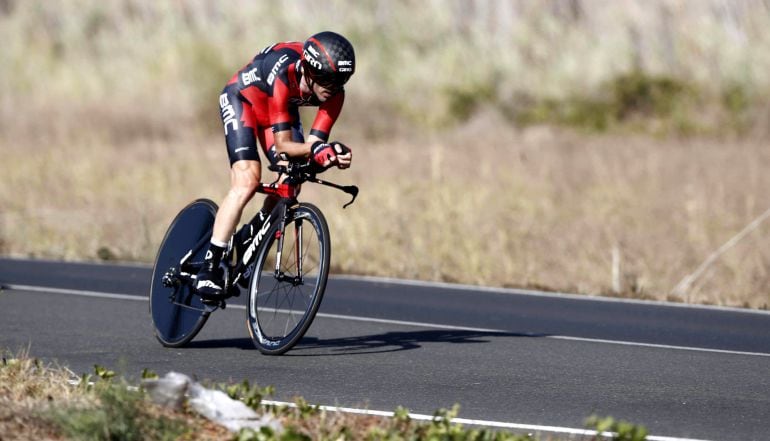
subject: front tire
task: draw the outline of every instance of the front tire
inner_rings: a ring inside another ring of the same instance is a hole
[[[283,231],[279,222],[269,228],[256,263],[249,290],[248,328],[255,346],[264,354],[273,355],[283,354],[290,349],[302,338],[314,319],[324,294],[328,276],[331,250],[328,225],[321,211],[312,204],[304,203],[287,211],[287,217]],[[280,258],[280,265],[276,268],[276,262]]]

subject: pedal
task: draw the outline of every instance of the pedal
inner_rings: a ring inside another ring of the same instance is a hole
[[[175,267],[171,267],[162,277],[162,282],[163,286],[167,288],[171,288],[177,286],[179,281],[177,269]]]

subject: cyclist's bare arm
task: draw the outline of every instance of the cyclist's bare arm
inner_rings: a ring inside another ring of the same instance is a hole
[[[305,143],[299,143],[292,140],[291,130],[274,133],[277,154],[285,153],[288,156],[294,158],[300,157],[303,158],[309,158],[313,144],[319,141],[324,142],[321,138],[311,134]],[[338,168],[344,169],[350,167],[352,159],[352,152],[349,150],[342,154],[336,154]]]
[[[285,153],[289,158],[309,158],[313,144],[318,141],[323,141],[315,135],[309,135],[307,141],[303,143],[296,142],[292,140],[292,134],[291,130],[285,130],[273,134],[274,136],[277,154]]]

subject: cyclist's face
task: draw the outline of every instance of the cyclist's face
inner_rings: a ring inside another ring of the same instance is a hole
[[[313,84],[313,92],[316,96],[320,102],[324,102],[337,93],[342,89],[342,86],[332,85],[322,85],[317,83],[317,82]]]

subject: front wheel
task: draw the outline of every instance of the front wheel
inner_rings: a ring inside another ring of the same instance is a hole
[[[248,327],[255,346],[264,354],[277,355],[286,352],[301,339],[311,324],[320,305],[325,289],[329,271],[330,253],[330,236],[327,223],[321,211],[312,204],[303,203],[288,210],[283,229],[280,221],[270,227],[259,255],[249,289]]]

